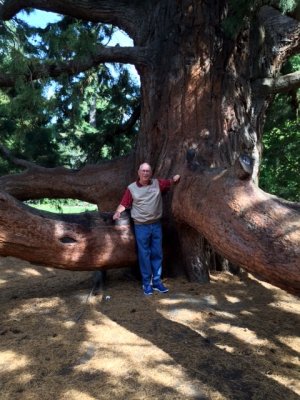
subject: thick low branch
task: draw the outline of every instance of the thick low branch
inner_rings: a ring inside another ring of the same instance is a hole
[[[96,213],[87,213],[83,215],[77,215],[65,216],[39,212],[32,210],[4,192],[0,192],[0,256],[6,256],[11,255],[41,265],[72,270],[88,270],[118,268],[134,264],[136,261],[135,242],[129,223],[115,225],[112,220],[112,215],[103,215]]]
[[[37,79],[50,77],[57,78],[63,74],[74,75],[88,70],[93,67],[97,67],[100,63],[109,62],[113,62],[133,64],[137,66],[144,66],[149,62],[151,62],[150,50],[145,47],[121,47],[117,46],[113,47],[106,47],[98,46],[96,50],[88,56],[76,59],[66,62],[60,62],[60,63],[49,61],[43,63],[29,63],[28,72],[21,75],[16,75],[0,73],[0,88],[13,87],[18,77],[20,76],[27,81],[32,81]]]
[[[173,199],[173,211],[178,220],[188,224],[205,236],[217,251],[233,263],[242,267],[268,281],[293,293],[300,294],[300,204],[289,207],[287,203],[262,191],[249,179],[240,180],[230,171],[217,172],[191,173],[182,179],[175,191]]]
[[[79,170],[73,170],[61,167],[53,168],[46,168],[38,166],[34,166],[19,174],[8,175],[0,177],[0,189],[21,200],[48,198],[72,198],[87,201],[98,205],[99,209],[104,210],[114,210],[118,203],[123,192],[131,178],[131,174],[133,162],[130,155],[110,162],[106,162],[96,165],[88,165]]]
[[[286,75],[280,76],[277,78],[268,78],[256,80],[252,85],[253,90],[257,95],[262,96],[266,96],[270,94],[283,93],[296,89],[300,87],[300,71],[295,72]]]
[[[100,0],[96,1],[92,0],[6,0],[0,8],[0,19],[9,20],[20,11],[26,8],[34,8],[57,13],[88,21],[108,23],[118,26],[134,36],[136,31],[141,24],[141,19],[145,14],[138,2],[130,2],[122,0],[112,0],[108,1],[104,0]]]

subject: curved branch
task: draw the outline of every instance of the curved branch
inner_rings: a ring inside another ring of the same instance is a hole
[[[88,57],[75,59],[68,62],[60,63],[49,61],[43,64],[29,63],[28,74],[22,75],[26,81],[30,81],[42,78],[50,77],[55,78],[63,74],[74,75],[88,70],[93,67],[97,66],[101,63],[108,62],[129,63],[138,66],[144,66],[151,61],[151,53],[148,47],[122,47],[118,46],[112,47],[105,47],[98,46],[94,52]],[[0,87],[13,87],[15,84],[17,76],[9,74],[0,74]]]
[[[296,89],[300,87],[300,71],[292,73],[277,77],[278,78],[271,78],[259,79],[253,82],[252,87],[255,93],[261,96],[272,94],[288,92],[292,90]]]
[[[0,19],[9,20],[21,10],[27,8],[35,8],[40,10],[53,12],[84,20],[95,22],[100,22],[112,24],[117,26],[134,36],[136,31],[142,23],[142,18],[147,16],[145,11],[142,9],[142,5],[137,2],[130,2],[122,0],[109,0],[111,1],[101,0],[96,1],[90,0],[35,0],[6,0],[0,8]]]
[[[6,256],[11,255],[41,265],[72,270],[89,270],[115,268],[127,266],[136,262],[135,242],[129,223],[114,224],[112,220],[112,214],[87,213],[83,215],[73,215],[65,216],[32,210],[4,192],[0,192],[0,256]]]
[[[284,15],[274,8],[268,6],[264,6],[260,10],[258,17],[260,25],[261,35],[260,39],[262,48],[262,53],[259,58],[255,55],[257,59],[263,59],[263,65],[260,66],[264,73],[264,76],[273,76],[275,72],[279,70],[284,60],[285,60],[293,54],[299,52],[300,48],[300,22],[286,15]]]
[[[285,202],[260,190],[250,179],[238,179],[235,172],[227,170],[219,171],[208,171],[200,173],[189,173],[181,178],[180,184],[175,188],[172,207],[175,216],[195,229],[206,237],[216,250],[234,264],[238,265],[268,281],[293,293],[300,294],[300,204],[295,204],[291,207]]]
[[[126,122],[115,129],[114,135],[120,135],[129,131],[135,124],[140,117],[141,110],[141,106],[139,103],[139,105],[135,107],[132,114]]]
[[[131,179],[131,175],[133,162],[130,156],[122,158],[96,165],[88,165],[79,170],[73,170],[61,167],[53,168],[26,165],[28,169],[22,173],[4,176],[0,177],[0,189],[22,201],[31,199],[52,198],[73,198],[97,204],[99,209],[104,210],[113,210],[117,205],[124,190]]]
[[[11,153],[4,145],[0,144],[0,152],[5,159],[6,159],[15,165],[24,168],[34,168],[35,166],[35,164],[23,159],[19,159],[19,158],[13,156]]]

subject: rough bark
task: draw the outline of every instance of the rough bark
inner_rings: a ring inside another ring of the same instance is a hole
[[[25,171],[19,174],[12,175],[8,175],[0,177],[0,190],[4,191],[22,201],[31,199],[52,198],[70,198],[82,200],[97,204],[99,210],[112,210],[117,206],[119,199],[127,185],[131,175],[132,165],[132,159],[130,156],[123,158],[117,159],[111,162],[106,162],[96,165],[88,165],[79,170],[73,170],[61,167],[53,168],[46,168],[34,165],[25,161],[20,165],[29,167]]]
[[[7,0],[0,10],[3,19],[8,19],[22,8],[31,7],[58,12],[88,20],[114,23],[128,32],[141,49],[151,49],[151,57],[142,63],[135,62],[141,77],[141,128],[132,158],[117,165],[116,170],[98,173],[98,167],[87,167],[86,173],[79,171],[75,173],[55,169],[50,172],[30,169],[19,176],[0,178],[0,187],[18,198],[59,197],[73,197],[95,202],[98,192],[103,205],[102,210],[115,208],[103,198],[118,200],[125,185],[131,181],[139,163],[145,161],[151,163],[156,176],[168,177],[175,173],[182,173],[181,183],[175,189],[172,208],[180,227],[182,247],[181,253],[190,271],[201,271],[203,278],[206,273],[200,247],[204,236],[222,256],[273,283],[294,292],[300,290],[300,238],[299,206],[293,206],[261,191],[255,184],[259,168],[265,112],[271,100],[270,90],[265,90],[265,81],[274,79],[272,87],[280,82],[280,68],[288,57],[300,49],[300,23],[292,16],[282,15],[278,10],[265,6],[255,11],[234,38],[229,38],[221,27],[228,11],[227,2],[201,2],[192,0],[184,2],[164,1],[72,1],[44,0],[18,1]],[[194,149],[187,166],[185,159],[188,149]],[[10,254],[19,253],[17,245],[10,247]],[[94,174],[94,179],[88,180],[89,171]],[[56,180],[51,180],[51,172],[56,173]],[[35,185],[35,176],[40,177]]]
[[[289,204],[274,196],[269,195],[258,188],[251,179],[237,179],[236,168],[228,170],[213,170],[200,172],[194,171],[182,181],[176,191],[173,201],[173,209],[175,216],[185,221],[191,226],[204,232],[207,239],[220,253],[234,263],[283,288],[300,294],[300,204]],[[188,190],[189,196],[184,195]],[[184,203],[185,207],[180,206]]]
[[[182,251],[184,255],[184,260],[185,270],[190,280],[204,283],[209,282],[210,278],[209,275],[211,256],[210,247],[204,238],[200,236],[198,231],[187,225],[184,225],[179,228],[180,234],[180,242]]]
[[[12,255],[31,262],[52,267],[73,270],[91,270],[117,268],[127,266],[136,263],[135,244],[128,218],[121,219],[118,224],[112,222],[112,214],[98,213],[86,213],[82,215],[61,215],[37,211],[26,206],[16,200],[5,192],[0,192],[0,244],[2,256]]]

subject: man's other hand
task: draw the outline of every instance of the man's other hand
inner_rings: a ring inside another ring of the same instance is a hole
[[[178,183],[180,179],[180,175],[176,174],[178,175],[173,176],[173,178],[172,179],[174,184]]]

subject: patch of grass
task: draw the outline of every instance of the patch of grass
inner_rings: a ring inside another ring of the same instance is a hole
[[[88,211],[97,211],[97,205],[86,202],[75,200],[61,200],[63,201],[55,200],[49,201],[30,201],[26,203],[32,207],[49,212],[56,213],[62,213],[67,214],[80,213]]]

